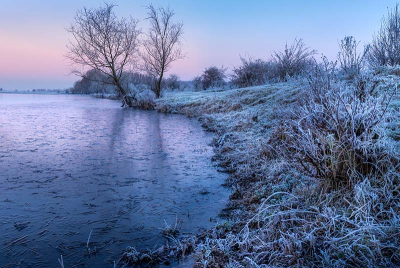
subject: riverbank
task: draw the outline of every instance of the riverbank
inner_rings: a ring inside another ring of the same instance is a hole
[[[289,114],[297,105],[300,98],[302,85],[299,81],[295,83],[280,83],[271,85],[222,91],[184,92],[167,94],[157,101],[157,108],[160,112],[185,114],[190,117],[198,117],[204,128],[217,134],[217,138],[214,143],[215,153],[214,159],[222,170],[230,174],[227,184],[234,189],[228,206],[222,213],[226,220],[204,235],[202,243],[198,247],[198,266],[217,267],[224,266],[233,256],[231,251],[222,252],[213,244],[205,245],[210,242],[218,244],[218,240],[226,244],[232,238],[240,233],[247,220],[251,218],[257,211],[260,205],[271,192],[280,191],[286,191],[293,186],[294,179],[289,179],[290,173],[277,177],[274,177],[285,169],[285,163],[268,160],[268,144],[269,136],[274,127],[281,119],[283,114]]]
[[[223,213],[227,220],[218,224],[197,243],[197,267],[204,267],[258,267],[267,267],[266,263],[279,266],[316,266],[325,267],[353,265],[394,266],[400,263],[398,248],[400,227],[399,208],[399,173],[398,166],[385,178],[369,178],[357,183],[354,187],[328,191],[321,180],[307,175],[285,158],[280,156],[273,144],[280,126],[292,117],[307,100],[304,96],[304,88],[308,85],[303,81],[294,81],[263,86],[215,92],[186,92],[167,94],[157,101],[157,108],[160,112],[177,113],[199,118],[205,128],[216,133],[218,137],[215,141],[215,159],[221,168],[231,174],[227,182],[234,190],[229,206]],[[374,78],[382,88],[390,84],[396,88],[399,84],[397,73],[389,71],[376,74]],[[392,122],[391,139],[399,141],[399,120]],[[400,107],[399,97],[395,95],[390,107],[394,111]],[[399,142],[393,142],[394,147],[399,147]]]

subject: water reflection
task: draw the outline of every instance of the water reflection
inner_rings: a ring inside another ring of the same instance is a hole
[[[183,232],[193,232],[210,226],[209,217],[215,217],[228,199],[228,190],[220,186],[226,175],[217,172],[210,162],[212,148],[208,145],[211,141],[211,135],[203,131],[197,122],[178,115],[166,115],[155,112],[120,108],[118,103],[107,100],[100,100],[82,96],[64,96],[0,94],[0,223],[1,241],[0,264],[4,267],[14,267],[19,263],[24,267],[57,267],[57,257],[62,254],[68,266],[82,264],[88,267],[109,267],[113,260],[118,259],[122,249],[131,244],[139,248],[152,247],[163,242],[159,229],[165,222],[174,223],[177,216],[181,222]],[[91,246],[97,248],[98,256],[89,258],[84,256],[86,241],[92,229]],[[203,187],[211,192],[207,195],[199,194]]]

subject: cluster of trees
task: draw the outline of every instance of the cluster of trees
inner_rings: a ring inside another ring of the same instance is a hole
[[[290,77],[302,74],[310,70],[314,63],[313,57],[316,53],[316,51],[306,47],[302,39],[295,39],[292,45],[286,45],[284,51],[274,52],[271,60],[265,61],[261,59],[257,59],[241,57],[241,65],[233,68],[232,74],[230,76],[230,81],[225,81],[228,77],[226,73],[227,69],[213,66],[206,68],[202,75],[193,79],[193,85],[196,90],[227,86],[236,87],[247,87],[251,86],[262,85],[270,81],[286,81]]]
[[[181,40],[183,33],[183,24],[173,21],[174,12],[168,8],[156,8],[152,5],[147,7],[150,26],[145,38],[141,38],[142,34],[138,27],[138,20],[131,18],[118,18],[113,10],[116,5],[106,4],[102,7],[89,9],[85,8],[78,11],[75,17],[75,21],[67,30],[73,37],[68,47],[69,51],[66,56],[73,65],[73,73],[83,78],[73,88],[80,92],[81,88],[87,88],[91,91],[100,91],[99,84],[112,86],[123,99],[123,106],[133,106],[136,100],[134,95],[130,94],[128,87],[129,81],[134,75],[133,70],[138,69],[144,71],[147,77],[151,78],[151,89],[156,97],[160,96],[164,76],[174,61],[183,58],[181,47]],[[97,83],[91,83],[92,79]]]
[[[220,88],[228,84],[226,82],[225,80],[227,76],[226,73],[227,69],[223,67],[219,68],[215,66],[211,66],[211,67],[206,68],[201,76],[195,77],[192,82],[194,90],[205,90],[209,88]]]

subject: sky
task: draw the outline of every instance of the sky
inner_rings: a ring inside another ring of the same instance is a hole
[[[332,1],[310,0],[287,0],[283,1],[261,0],[155,0],[151,1],[141,0],[111,0],[106,2],[117,4],[115,11],[118,16],[126,17],[131,16],[139,20],[139,26],[145,33],[148,26],[145,7],[151,3],[156,6],[170,6],[175,12],[175,19],[184,23],[183,49],[186,56],[183,60],[174,63],[167,74],[177,74],[183,80],[189,80],[201,74],[206,67],[212,66],[225,67],[229,70],[240,64],[240,55],[269,60],[273,52],[283,50],[286,43],[292,43],[295,38],[302,38],[307,45],[333,60],[337,57],[338,43],[344,36],[352,35],[364,45],[371,41],[374,33],[379,30],[382,18],[387,14],[388,8],[393,8],[396,4],[396,0],[340,0]],[[65,30],[73,21],[76,11],[84,7],[100,7],[105,1],[93,0],[0,0],[0,88],[11,90],[27,90],[37,88],[62,89],[71,87],[78,77],[71,75],[69,62],[64,57],[67,51],[66,45],[71,37]]]

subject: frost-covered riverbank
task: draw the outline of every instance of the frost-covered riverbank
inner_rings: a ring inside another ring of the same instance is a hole
[[[391,169],[371,177],[361,176],[353,184],[337,188],[327,188],[326,180],[306,174],[301,167],[279,153],[276,145],[287,138],[287,131],[279,132],[289,120],[293,120],[307,104],[306,89],[309,85],[304,80],[263,86],[215,92],[187,92],[167,94],[157,102],[157,109],[162,112],[186,114],[191,117],[198,117],[206,128],[217,133],[219,138],[215,141],[215,159],[220,167],[231,173],[228,182],[235,190],[230,198],[231,202],[226,211],[228,221],[217,224],[197,245],[198,263],[199,267],[262,267],[269,265],[285,266],[395,266],[400,263],[399,240],[400,225],[399,210],[399,167],[395,149],[399,147],[399,118],[393,117],[384,130],[387,134],[372,139],[382,139],[384,155],[393,155]],[[367,82],[371,89],[384,90],[394,90],[400,84],[396,68],[379,70]],[[398,113],[399,97],[388,92],[390,98],[389,113]],[[354,101],[344,105],[339,117],[346,122],[346,109],[357,109],[358,104]],[[373,110],[368,110],[360,116],[362,122],[375,118]],[[386,95],[374,95],[377,103],[383,103]],[[375,106],[377,113],[381,113],[383,106]],[[343,106],[337,104],[338,111]],[[331,155],[332,162],[336,155]],[[338,88],[347,87],[341,84]],[[349,126],[343,125],[344,130]]]

